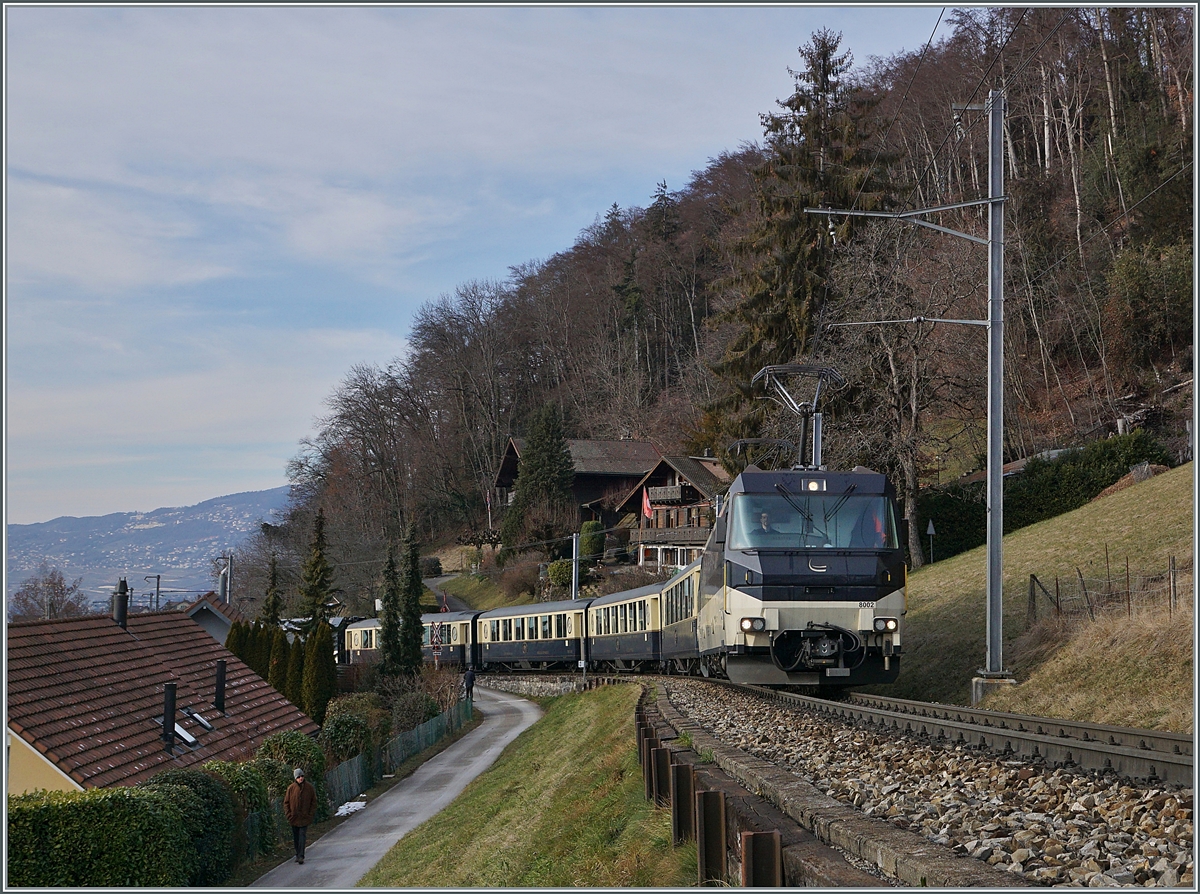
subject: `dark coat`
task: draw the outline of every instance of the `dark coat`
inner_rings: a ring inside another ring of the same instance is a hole
[[[473,685],[475,677],[474,671],[472,669],[468,669],[464,675],[464,682],[468,688]]]
[[[284,799],[284,808],[285,816],[291,826],[306,827],[312,823],[316,813],[317,801],[315,789],[306,779],[303,783],[296,781],[287,789]]]

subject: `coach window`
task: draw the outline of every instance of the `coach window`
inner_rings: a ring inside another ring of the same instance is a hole
[[[511,619],[505,619],[502,623],[502,639],[507,642],[513,640],[513,627]]]
[[[527,624],[527,637],[531,640],[536,640],[538,637],[538,628],[537,617],[535,616],[529,618]]]
[[[514,639],[519,640],[525,640],[525,619],[521,617],[515,620]]]
[[[646,600],[643,600],[638,603],[638,629],[644,632],[647,628],[647,604]]]
[[[541,639],[549,639],[552,637],[551,626],[551,616],[547,615],[544,615],[540,617],[541,622]]]
[[[606,635],[611,634],[611,608],[607,606],[603,610],[604,614],[603,623],[603,631]]]
[[[566,623],[566,615],[561,613],[554,615],[555,635],[558,638],[566,638],[567,634]]]

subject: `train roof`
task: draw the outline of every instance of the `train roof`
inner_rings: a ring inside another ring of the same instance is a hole
[[[673,576],[666,581],[659,582],[633,589],[614,593],[599,597],[593,600],[593,605],[602,605],[657,594],[668,588],[693,571],[700,565],[700,560],[698,559],[692,563],[676,572]]]
[[[752,493],[773,493],[778,483],[798,494],[803,493],[802,481],[820,478],[827,482],[828,491],[835,492],[843,491],[852,484],[856,486],[856,492],[860,494],[891,494],[895,491],[885,475],[862,466],[857,466],[849,471],[832,471],[809,469],[762,470],[755,468],[749,468],[738,475],[728,488],[729,495],[743,492]]]
[[[593,600],[589,598],[581,598],[581,599],[552,602],[543,602],[513,606],[502,607],[482,612],[480,616],[486,618],[508,617],[521,615],[546,614],[586,609]]]
[[[471,611],[461,611],[430,613],[422,614],[421,617],[422,624],[429,624],[435,622],[449,622],[470,621],[482,613],[476,609]]]

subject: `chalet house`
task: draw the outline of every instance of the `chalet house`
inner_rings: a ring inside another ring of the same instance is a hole
[[[119,603],[113,617],[97,616],[8,624],[7,739],[9,754],[8,794],[40,789],[68,791],[137,784],[170,767],[194,767],[213,759],[236,761],[250,758],[268,735],[289,729],[316,736],[318,725],[228,651],[198,621],[179,611],[130,614]]]
[[[593,440],[567,439],[567,445],[573,462],[575,473],[572,489],[575,501],[579,508],[582,521],[597,520],[611,528],[619,518],[617,507],[632,487],[658,463],[661,454],[650,442],[627,440]],[[506,505],[512,501],[514,484],[518,476],[521,453],[525,445],[524,439],[510,437],[494,482],[500,506]]]
[[[628,493],[618,506],[618,511],[625,514],[625,523],[631,525],[629,549],[637,555],[638,564],[662,567],[687,565],[700,556],[710,532],[716,497],[727,489],[731,478],[715,457],[663,456]]]

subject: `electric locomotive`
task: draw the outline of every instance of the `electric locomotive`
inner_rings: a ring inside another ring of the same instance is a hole
[[[821,463],[821,415],[814,412],[823,384],[843,381],[833,368],[794,364],[763,368],[755,379],[775,388],[777,401],[793,410],[803,421],[798,462],[789,470],[767,471],[751,465],[733,481],[702,556],[697,637],[701,672],[743,683],[832,687],[893,682],[898,674],[905,610],[904,521],[898,521],[895,490],[885,476],[860,466],[848,472],[830,472]],[[819,385],[811,403],[797,402],[780,380],[793,375],[816,376]],[[812,461],[807,463],[804,448],[812,421]]]

